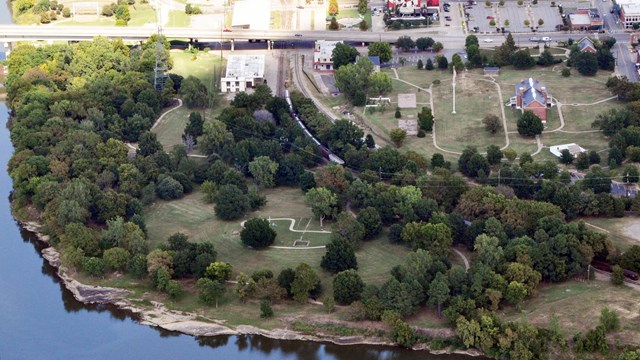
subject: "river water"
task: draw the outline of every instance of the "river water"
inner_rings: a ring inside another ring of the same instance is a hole
[[[10,193],[13,185],[6,169],[13,150],[6,124],[8,120],[8,109],[4,101],[0,103],[0,359],[188,359],[246,359],[371,360],[400,359],[414,360],[421,359],[446,360],[469,359],[465,356],[438,356],[396,348],[375,346],[343,346],[311,342],[274,340],[259,336],[221,336],[205,338],[196,338],[139,324],[131,315],[110,306],[85,305],[75,300],[56,275],[54,269],[39,255],[42,246],[32,233],[21,229],[10,213]],[[0,7],[0,23],[11,23],[11,18],[4,2]]]

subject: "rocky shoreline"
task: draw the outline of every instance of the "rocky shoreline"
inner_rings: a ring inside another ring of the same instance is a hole
[[[373,345],[394,346],[396,345],[383,338],[368,338],[361,336],[314,336],[287,329],[264,330],[253,326],[241,325],[232,328],[217,320],[201,321],[196,314],[174,311],[166,308],[161,302],[151,302],[153,309],[144,309],[133,304],[126,296],[130,291],[123,289],[97,286],[82,284],[67,273],[61,263],[60,254],[50,245],[42,250],[42,255],[56,270],[57,274],[76,300],[88,304],[109,304],[130,312],[138,317],[141,324],[159,327],[166,330],[178,332],[193,336],[242,335],[259,335],[273,339],[286,340],[296,340],[333,343],[339,345]],[[413,349],[419,351],[428,351],[432,354],[460,354],[472,356],[483,356],[482,352],[474,349],[449,351],[450,350],[430,350],[426,344],[418,344]],[[40,224],[33,222],[21,222],[22,227],[35,234],[40,241],[49,244],[49,237],[39,232]]]

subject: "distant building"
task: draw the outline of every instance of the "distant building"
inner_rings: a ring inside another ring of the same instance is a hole
[[[596,53],[596,49],[594,44],[592,40],[587,37],[583,37],[577,44],[580,52],[585,52]]]
[[[234,4],[231,24],[232,28],[240,29],[263,30],[270,30],[271,14],[271,0],[237,0]]]
[[[554,155],[560,158],[562,155],[562,151],[565,150],[569,150],[569,151],[574,157],[575,158],[579,153],[583,153],[588,151],[587,150],[574,143],[569,143],[571,144],[566,144],[554,146],[550,146],[550,152]]]
[[[584,8],[576,10],[577,12],[569,15],[569,21],[571,30],[599,30],[603,28],[604,22],[597,9],[595,8]]]
[[[621,22],[624,24],[625,28],[630,29],[632,28],[634,23],[640,23],[640,3],[636,0],[615,0],[614,8],[615,12],[619,17]]]
[[[515,85],[515,94],[513,94],[510,100],[510,105],[516,109],[520,109],[523,113],[527,110],[531,111],[541,119],[543,123],[546,123],[547,117],[547,109],[552,106],[552,98],[543,83],[533,79],[532,77]]]
[[[342,41],[335,41],[317,40],[315,43],[313,63],[314,70],[322,71],[330,71],[334,70],[332,55],[333,51],[338,43],[342,43]]]
[[[372,62],[373,66],[373,71],[375,72],[379,72],[380,70],[380,60],[379,56],[368,56],[368,59]]]
[[[229,55],[227,61],[227,65],[225,77],[221,78],[221,92],[241,92],[246,90],[246,88],[251,88],[263,82],[264,78],[265,60],[265,55]]]

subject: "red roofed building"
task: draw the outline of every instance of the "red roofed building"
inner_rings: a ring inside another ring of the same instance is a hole
[[[551,107],[552,103],[552,98],[550,94],[548,94],[544,84],[536,80],[530,78],[515,85],[515,93],[510,100],[510,105],[523,112],[527,110],[531,111],[541,119],[543,123],[546,123],[547,117],[547,109]]]

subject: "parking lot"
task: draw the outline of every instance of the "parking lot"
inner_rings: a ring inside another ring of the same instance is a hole
[[[496,26],[492,26],[489,24],[492,18],[495,19],[494,7],[486,7],[483,2],[482,4],[478,4],[466,10],[469,15],[469,29],[479,28],[479,32],[496,32],[497,20],[496,20]]]
[[[530,32],[530,28],[524,25],[524,20],[530,20],[525,6],[518,6],[516,2],[506,2],[504,7],[499,7],[499,17],[501,22],[501,26],[504,26],[504,21],[507,20],[509,21],[509,26],[505,26],[505,30],[513,32]]]
[[[541,19],[545,22],[543,25],[538,27],[538,31],[555,31],[555,25],[563,25],[562,19],[559,12],[557,7],[551,7],[549,2],[542,2],[537,5],[533,5],[531,9],[533,13],[534,19],[533,25],[538,26],[538,20]]]

